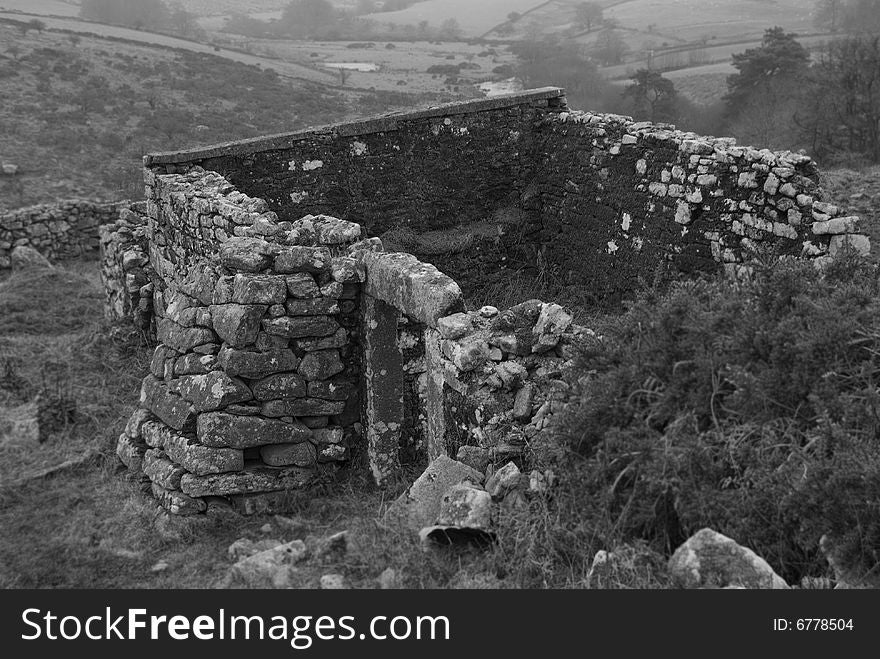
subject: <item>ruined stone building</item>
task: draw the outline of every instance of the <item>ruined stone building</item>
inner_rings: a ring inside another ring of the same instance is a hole
[[[661,266],[685,272],[722,270],[735,276],[752,253],[763,250],[823,262],[846,247],[865,252],[869,247],[857,221],[823,199],[815,165],[807,156],[737,146],[729,138],[710,138],[616,116],[569,110],[562,89],[549,88],[180,152],[151,154],[145,158],[146,201],[121,210],[116,221],[102,227],[100,239],[109,313],[154,333],[158,343],[137,410],[119,440],[118,454],[128,467],[149,481],[155,497],[172,513],[195,514],[230,505],[243,513],[284,510],[298,490],[333,481],[352,469],[366,469],[381,486],[406,465],[422,466],[444,454],[482,469],[547,445],[560,381],[579,343],[590,336],[560,305],[533,300],[509,309],[466,309],[465,295],[520,274],[550,273],[556,282],[587,285],[599,296],[615,298],[629,294]],[[12,243],[8,217],[0,220],[2,244]]]

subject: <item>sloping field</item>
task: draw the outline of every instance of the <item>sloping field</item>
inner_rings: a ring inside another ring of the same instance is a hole
[[[279,75],[333,85],[335,77],[319,70],[294,63],[272,60],[241,52],[222,48],[213,47],[209,45],[175,37],[121,27],[82,21],[71,18],[53,18],[48,17],[41,19],[49,28],[96,35],[100,37],[121,39],[174,49],[182,49],[197,53],[214,55],[248,65],[257,66],[276,71]],[[27,20],[28,15],[0,12],[0,17],[15,20]]]
[[[790,31],[811,31],[814,2],[807,0],[776,0],[772,2],[764,2],[756,0],[631,0],[605,10],[605,17],[618,20],[621,26],[686,41],[698,41],[704,38],[716,38],[720,40],[759,38],[766,28],[778,25]]]
[[[401,11],[372,14],[366,17],[382,23],[408,24],[413,25],[426,21],[433,26],[438,27],[445,21],[452,18],[457,20],[465,36],[472,37],[482,35],[497,25],[507,20],[507,15],[514,11],[522,13],[540,4],[540,0],[426,0]]]
[[[0,10],[18,11],[40,15],[77,16],[79,12],[79,3],[67,2],[59,0],[0,0]]]

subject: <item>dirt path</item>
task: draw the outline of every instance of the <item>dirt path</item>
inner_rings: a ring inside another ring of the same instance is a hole
[[[182,49],[222,57],[245,64],[259,66],[264,69],[274,70],[280,75],[291,78],[301,79],[324,84],[338,84],[338,76],[330,72],[325,72],[295,63],[271,59],[224,48],[216,48],[210,45],[155,33],[67,18],[15,12],[0,11],[0,18],[22,21],[26,21],[37,17],[51,29],[66,30],[84,34],[91,34],[103,37],[123,39],[161,47]]]

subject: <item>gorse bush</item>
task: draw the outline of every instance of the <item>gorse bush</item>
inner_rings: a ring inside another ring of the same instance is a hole
[[[569,518],[562,525],[591,528],[596,549],[644,538],[655,551],[668,553],[697,529],[709,526],[754,549],[791,582],[825,573],[828,567],[819,549],[819,537],[829,534],[848,564],[865,573],[880,563],[880,391],[880,281],[876,267],[849,255],[820,273],[811,264],[783,260],[755,265],[754,274],[745,281],[710,279],[675,283],[666,292],[647,291],[603,330],[604,335],[585,348],[578,362],[580,378],[572,390],[562,434],[572,454],[563,464],[564,478],[579,484],[563,496],[580,499],[580,505],[564,502]]]

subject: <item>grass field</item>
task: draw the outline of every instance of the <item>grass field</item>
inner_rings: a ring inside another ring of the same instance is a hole
[[[813,30],[812,17],[813,3],[802,0],[776,0],[772,2],[763,2],[756,0],[631,0],[607,9],[605,15],[618,21],[624,27],[646,32],[651,31],[671,39],[687,41],[698,41],[704,38],[715,38],[725,40],[759,38],[767,27],[778,25],[790,31],[808,32]]]
[[[540,0],[445,0],[426,0],[401,11],[372,14],[366,17],[382,23],[389,23],[415,25],[426,20],[431,26],[438,27],[446,20],[453,18],[457,20],[465,37],[475,37],[487,32],[497,25],[506,21],[509,13],[516,11],[522,13],[540,4]]]
[[[379,68],[371,72],[348,71],[346,81],[347,87],[414,93],[453,93],[463,97],[480,96],[473,85],[488,80],[496,80],[499,76],[492,72],[497,66],[515,63],[515,58],[505,46],[489,46],[459,42],[395,42],[387,43],[383,41],[373,42],[313,42],[270,40],[253,40],[250,47],[256,53],[322,68],[331,63],[361,63],[374,64]],[[450,76],[458,81],[448,84],[449,74],[427,73],[431,66],[447,66],[464,64],[459,73]]]

